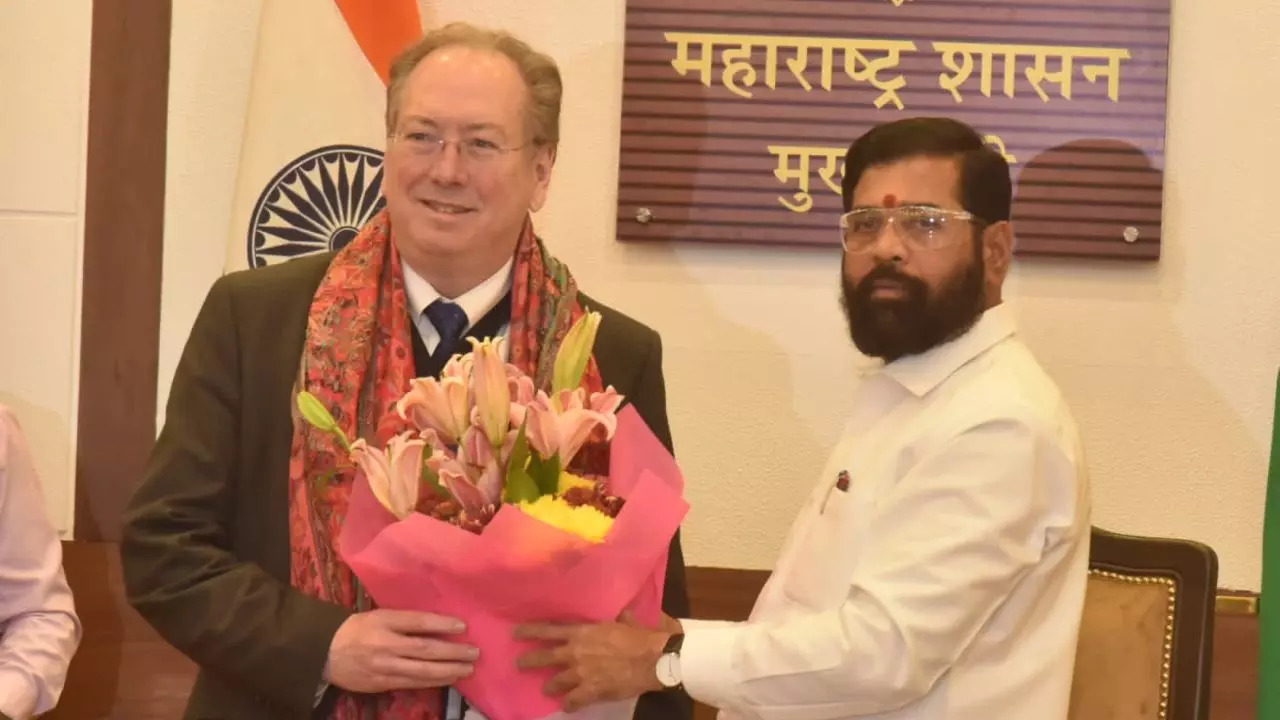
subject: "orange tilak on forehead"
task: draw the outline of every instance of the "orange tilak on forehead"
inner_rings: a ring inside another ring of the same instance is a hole
[[[897,197],[893,194],[886,194],[882,202],[883,206],[887,208],[892,208],[896,207],[899,203]]]

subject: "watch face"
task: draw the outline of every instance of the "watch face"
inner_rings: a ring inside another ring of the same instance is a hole
[[[659,682],[665,687],[671,688],[680,685],[681,681],[679,665],[679,656],[675,653],[667,653],[660,658],[657,664],[656,671]]]

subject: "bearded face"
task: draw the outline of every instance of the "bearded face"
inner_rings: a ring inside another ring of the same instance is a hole
[[[973,251],[965,262],[956,266],[946,275],[932,283],[906,273],[892,260],[880,263],[856,281],[846,272],[842,273],[842,302],[853,342],[861,353],[890,362],[904,356],[919,354],[961,335],[973,325],[984,310],[984,266],[980,240],[972,241]]]

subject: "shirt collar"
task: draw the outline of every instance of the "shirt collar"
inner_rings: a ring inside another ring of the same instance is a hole
[[[878,372],[894,380],[918,397],[922,397],[940,385],[963,366],[984,352],[1015,333],[1016,325],[1012,310],[1003,303],[986,310],[969,330],[959,337],[935,347],[921,354],[901,358],[887,365],[864,356],[859,368],[866,372]]]
[[[469,327],[476,323],[498,304],[511,286],[511,272],[514,261],[514,255],[495,273],[478,285],[455,298],[447,299],[460,306],[467,315]],[[430,304],[442,296],[432,285],[418,274],[402,259],[402,267],[408,304],[415,318],[421,315]]]

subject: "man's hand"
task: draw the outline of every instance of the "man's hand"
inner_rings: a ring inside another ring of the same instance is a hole
[[[564,695],[564,711],[571,712],[596,703],[635,697],[647,692],[663,689],[656,676],[656,666],[666,642],[680,627],[674,620],[664,619],[664,629],[656,630],[641,626],[627,613],[618,622],[592,625],[531,624],[516,627],[517,639],[549,641],[555,646],[529,652],[519,658],[516,664],[522,669],[551,667],[562,668],[545,686],[544,693],[553,696]]]
[[[339,628],[331,642],[325,679],[332,684],[352,692],[368,693],[447,686],[472,673],[472,662],[478,658],[478,649],[432,636],[460,633],[465,627],[458,619],[428,613],[380,609],[352,615]]]

